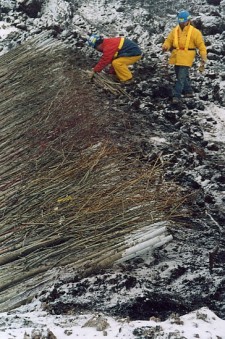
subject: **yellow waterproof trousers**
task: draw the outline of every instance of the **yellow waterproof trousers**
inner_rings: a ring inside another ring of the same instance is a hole
[[[140,56],[126,57],[121,57],[117,58],[112,61],[112,65],[118,78],[121,82],[126,81],[132,79],[132,74],[128,67],[128,66],[133,64],[141,59],[141,54]]]

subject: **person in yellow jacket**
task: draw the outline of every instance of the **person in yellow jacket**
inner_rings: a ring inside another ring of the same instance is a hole
[[[193,64],[196,54],[196,50],[198,50],[201,58],[202,65],[204,65],[207,59],[207,52],[202,33],[191,24],[191,16],[188,11],[183,10],[177,14],[178,25],[172,29],[162,46],[163,52],[168,51],[172,51],[169,59],[169,63],[175,66],[176,81],[175,86],[173,89],[173,102],[175,103],[181,101],[181,95],[192,97],[193,95],[189,74],[189,69]]]

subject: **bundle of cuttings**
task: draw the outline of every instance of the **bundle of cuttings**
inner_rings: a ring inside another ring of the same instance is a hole
[[[117,96],[123,95],[128,97],[129,99],[129,96],[125,89],[123,88],[119,82],[114,81],[107,76],[107,74],[101,73],[95,73],[93,79],[92,77],[92,81],[99,87],[102,88],[107,91],[108,91]],[[92,72],[87,70],[86,73],[90,76]]]

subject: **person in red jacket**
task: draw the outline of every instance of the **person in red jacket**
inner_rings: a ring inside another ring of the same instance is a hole
[[[127,38],[121,37],[103,38],[102,36],[96,35],[91,35],[87,41],[89,46],[93,47],[98,51],[102,53],[102,55],[99,61],[93,69],[91,75],[91,79],[97,73],[101,72],[105,68],[110,65],[109,73],[115,74],[121,83],[126,83],[131,82],[133,77],[131,72],[128,67],[141,59],[142,54],[141,50],[138,45],[134,42]]]

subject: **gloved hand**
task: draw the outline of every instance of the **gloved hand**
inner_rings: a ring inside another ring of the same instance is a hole
[[[167,47],[163,45],[162,48],[163,53],[164,52],[168,51],[168,47]]]
[[[199,72],[203,73],[205,69],[205,62],[206,64],[205,60],[202,59],[200,64],[199,69],[198,67]]]
[[[95,75],[95,74],[94,70],[92,70],[89,76],[91,81],[92,79],[93,81],[93,79]]]

